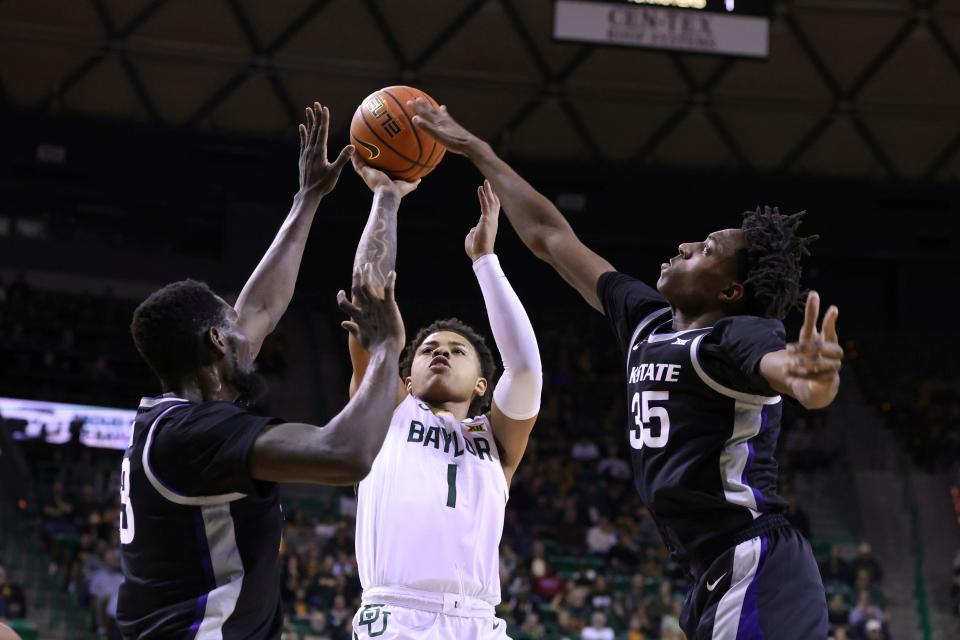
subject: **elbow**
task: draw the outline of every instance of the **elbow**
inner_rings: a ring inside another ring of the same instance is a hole
[[[531,238],[527,246],[535,256],[539,259],[550,264],[554,264],[550,246],[549,233],[545,232],[540,232]]]
[[[372,467],[372,461],[363,457],[348,460],[344,460],[341,465],[340,481],[336,484],[347,485],[354,485],[359,483],[367,477]]]

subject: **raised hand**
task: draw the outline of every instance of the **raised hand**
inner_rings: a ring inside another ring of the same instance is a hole
[[[489,182],[485,180],[483,184],[477,188],[477,193],[481,210],[480,218],[476,226],[472,227],[465,238],[465,250],[468,256],[474,261],[483,256],[494,252],[494,246],[497,233],[500,208],[500,201]]]
[[[405,345],[405,331],[402,319],[394,297],[396,273],[390,270],[383,291],[383,297],[379,296],[373,278],[373,269],[371,263],[367,263],[354,270],[352,286],[352,301],[348,299],[344,291],[340,290],[337,295],[338,307],[351,318],[342,322],[341,326],[351,334],[366,351],[371,352],[383,347],[391,356],[398,356]]]
[[[469,146],[478,140],[475,136],[453,119],[449,114],[445,106],[436,107],[429,101],[421,97],[407,103],[416,113],[411,120],[419,128],[427,133],[452,152],[464,155],[468,152]]]
[[[346,146],[340,153],[334,162],[330,163],[327,158],[327,142],[330,116],[328,108],[314,101],[313,106],[305,109],[307,124],[299,124],[300,148],[299,166],[300,170],[300,188],[302,192],[322,197],[328,194],[335,186],[343,168],[353,155],[355,148],[351,145]]]
[[[352,160],[353,167],[356,172],[364,181],[367,186],[374,192],[385,190],[394,192],[398,197],[402,197],[415,190],[420,185],[420,178],[413,182],[402,180],[393,180],[385,173],[367,164],[357,155],[353,155]]]
[[[818,406],[825,406],[833,400],[839,388],[839,376],[843,355],[843,348],[839,345],[836,324],[839,311],[836,306],[832,306],[826,311],[820,331],[816,327],[820,305],[820,298],[816,291],[810,291],[806,302],[804,323],[801,329],[798,341],[787,345],[787,358],[784,372],[786,381],[796,398],[807,404]]]

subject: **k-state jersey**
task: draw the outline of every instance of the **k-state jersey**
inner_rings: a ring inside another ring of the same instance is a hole
[[[765,513],[784,511],[785,503],[776,495],[777,465],[774,457],[783,403],[758,372],[759,360],[767,353],[785,348],[784,330],[781,321],[749,316],[727,316],[710,327],[674,332],[672,311],[661,295],[646,284],[613,271],[600,277],[598,293],[625,353],[627,398],[627,434],[631,451],[636,489],[653,515],[668,548],[683,559],[710,547],[711,541],[734,535]]]
[[[279,638],[282,630],[278,558],[283,520],[276,485],[251,479],[248,469],[248,456],[256,437],[275,419],[259,416],[228,402],[194,403],[169,395],[142,400],[135,419],[131,443],[121,463],[121,559],[124,578],[119,591],[117,617],[123,638],[256,639]]]

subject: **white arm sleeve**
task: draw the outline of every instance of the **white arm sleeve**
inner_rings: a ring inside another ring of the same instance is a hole
[[[529,319],[520,301],[503,272],[496,254],[483,255],[472,264],[481,289],[494,339],[502,358],[504,370],[492,394],[499,410],[509,418],[516,420],[527,420],[539,414],[542,385],[542,366],[535,334]]]

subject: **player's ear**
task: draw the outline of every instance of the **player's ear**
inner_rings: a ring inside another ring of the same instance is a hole
[[[726,288],[720,291],[718,298],[722,305],[727,306],[735,306],[739,304],[743,301],[745,294],[745,289],[742,283],[736,282],[731,282]]]
[[[408,376],[405,378],[403,378],[403,382],[408,392],[412,392],[412,376]]]
[[[202,343],[203,360],[207,362],[219,359],[225,355],[227,350],[227,341],[225,333],[218,327],[212,326],[203,334]]]
[[[482,397],[485,393],[488,386],[488,382],[485,378],[481,377],[477,379],[474,391],[477,395]]]

